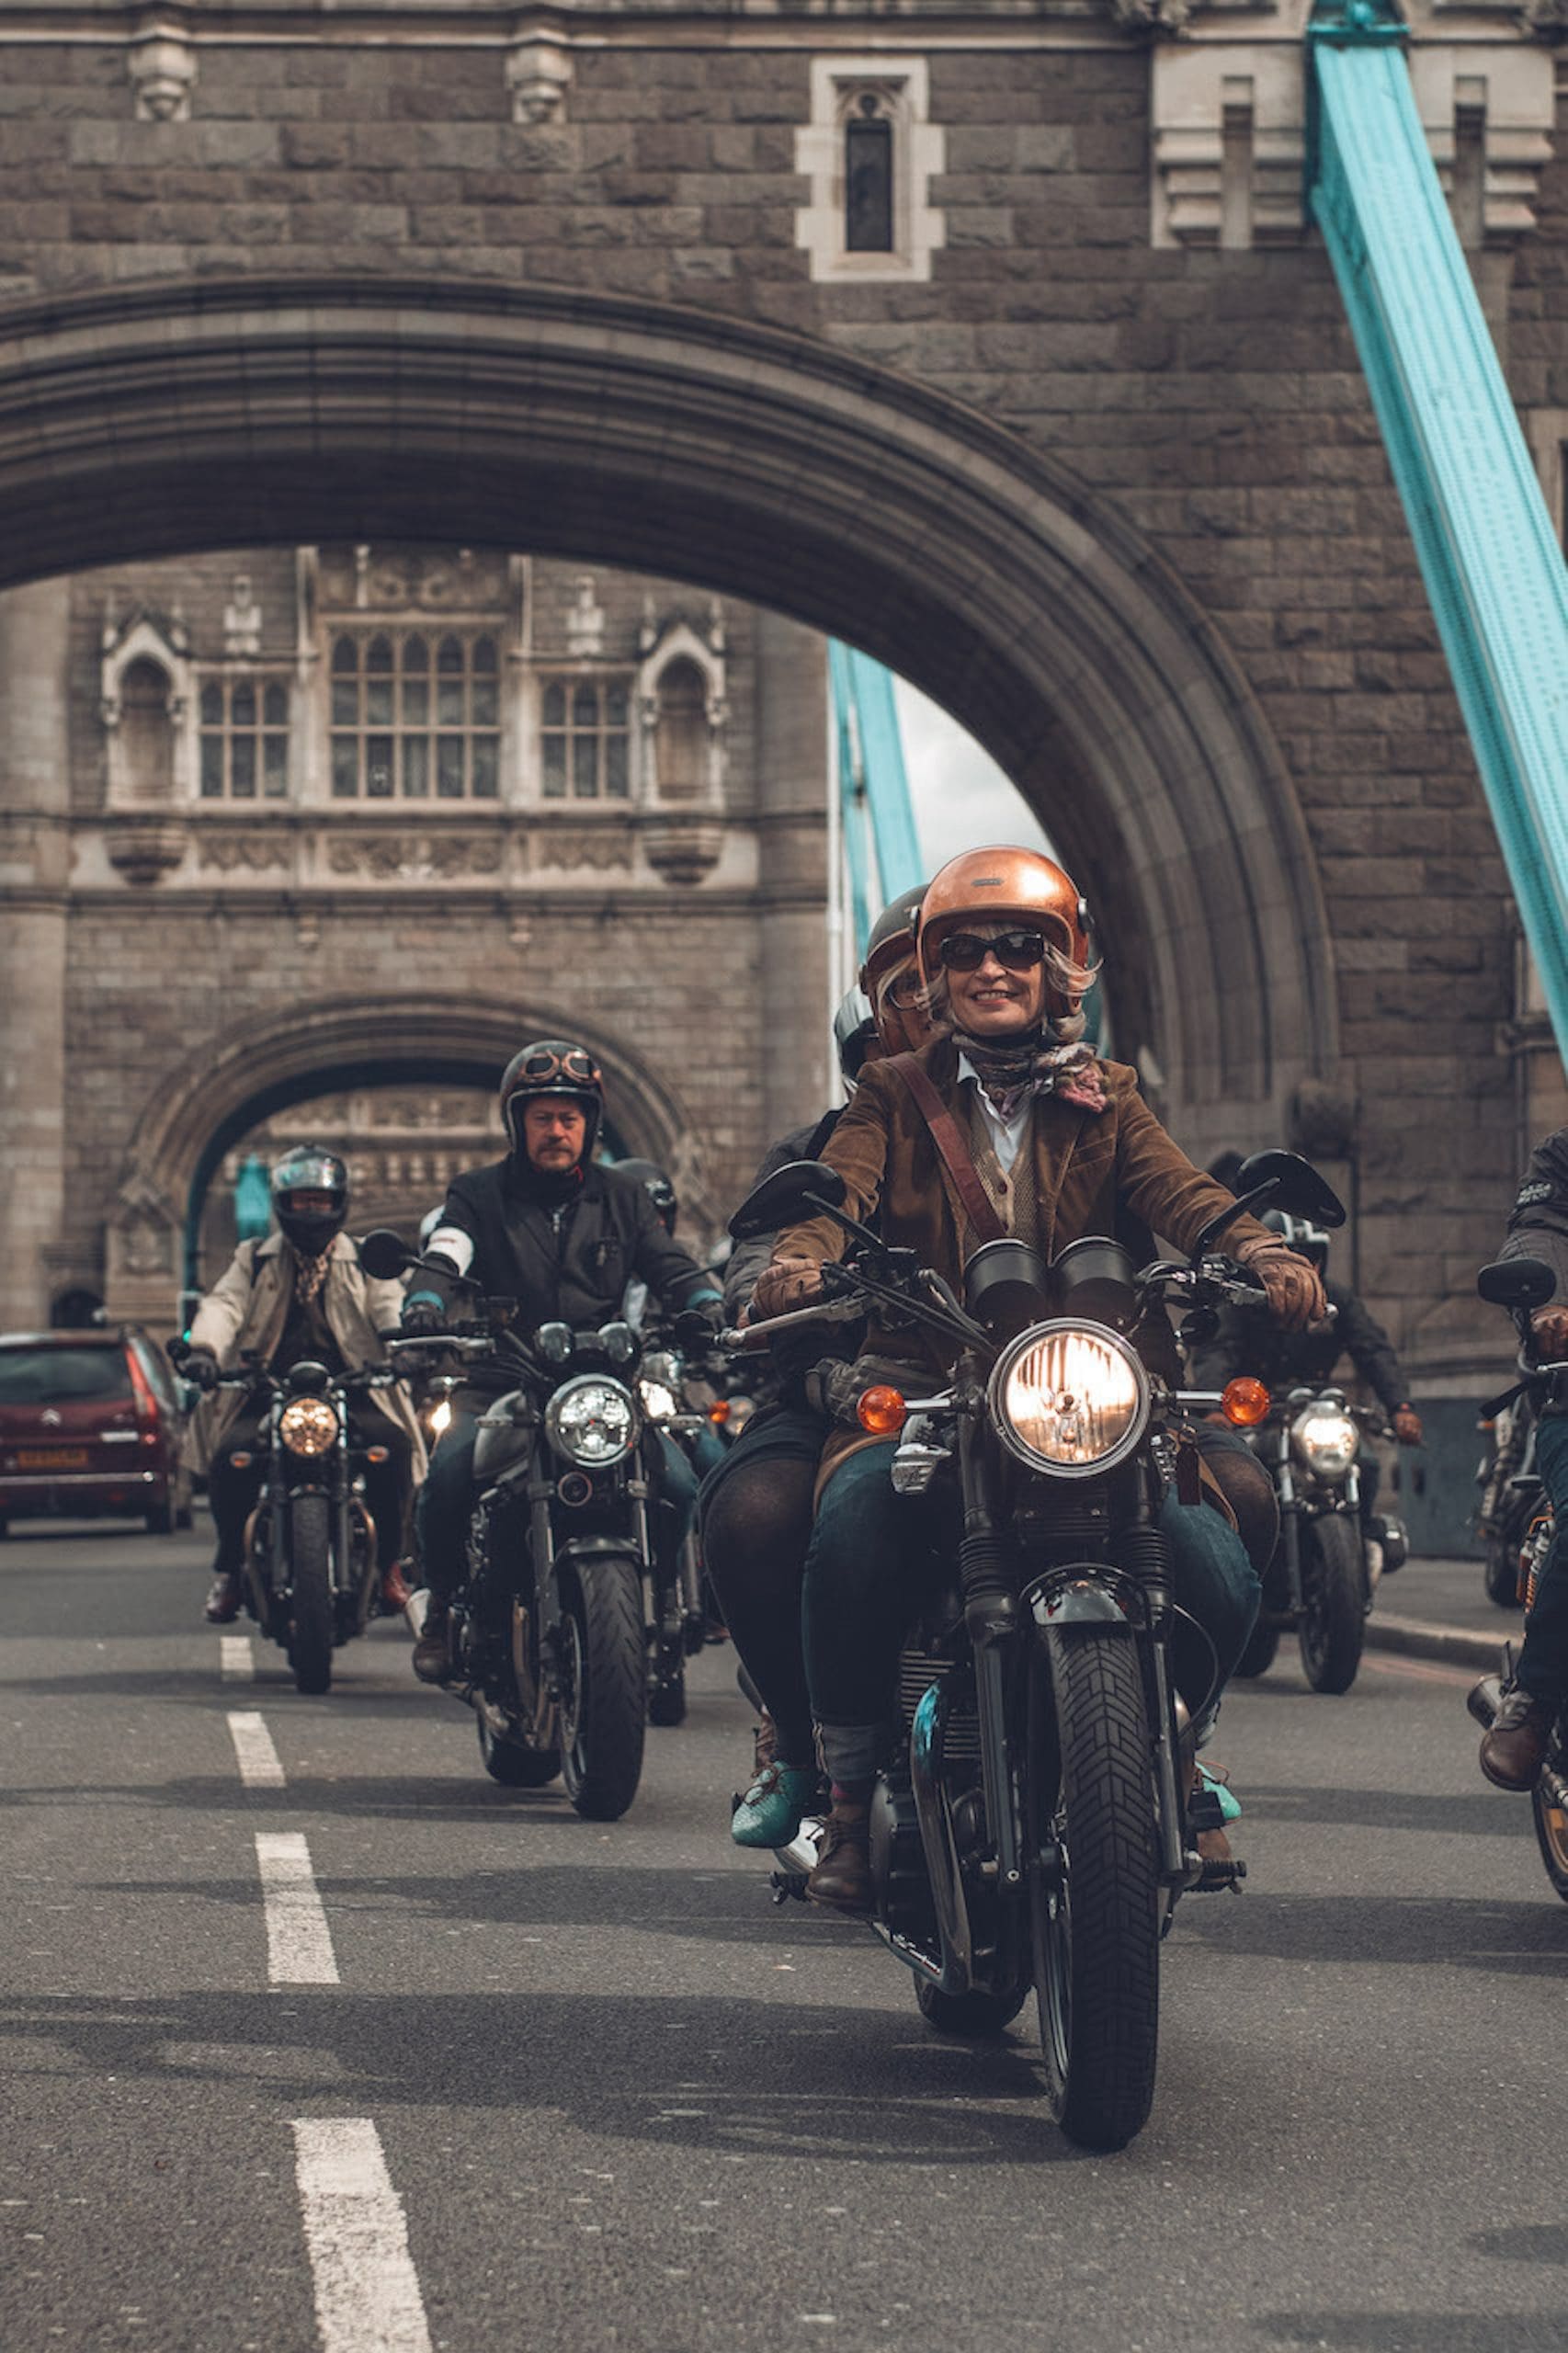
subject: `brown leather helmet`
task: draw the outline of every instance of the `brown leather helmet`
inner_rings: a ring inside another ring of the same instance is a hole
[[[942,937],[977,920],[988,922],[1011,917],[1038,929],[1078,968],[1089,966],[1086,907],[1074,881],[1059,866],[1040,852],[1018,847],[994,846],[960,854],[937,872],[926,894],[919,917],[918,949],[922,978],[928,988],[939,972],[934,951]],[[1048,989],[1048,996],[1060,999],[1060,992]]]

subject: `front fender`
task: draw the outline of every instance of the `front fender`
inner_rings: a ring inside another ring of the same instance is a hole
[[[1137,1629],[1096,1569],[1090,1567],[1077,1573],[1055,1571],[1047,1578],[1039,1578],[1024,1588],[1021,1598],[1039,1628],[1047,1633],[1058,1629],[1093,1627],[1109,1635],[1131,1636]]]

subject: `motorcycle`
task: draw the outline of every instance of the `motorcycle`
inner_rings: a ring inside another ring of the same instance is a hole
[[[462,1367],[452,1386],[479,1389],[489,1399],[479,1423],[465,1583],[451,1601],[452,1692],[474,1710],[482,1760],[492,1778],[506,1787],[542,1788],[560,1776],[576,1812],[590,1819],[616,1820],[631,1804],[640,1781],[646,1722],[678,1722],[685,1712],[684,1664],[691,1643],[691,1608],[663,1564],[674,1548],[658,1540],[663,1498],[655,1381],[640,1382],[640,1344],[624,1321],[577,1332],[562,1322],[545,1323],[525,1341],[513,1328],[516,1302],[483,1298],[468,1283],[474,1313],[437,1336],[381,1336],[400,1365],[454,1359]],[[361,1262],[380,1279],[421,1264],[394,1233],[380,1229],[360,1244]]]
[[[1156,2066],[1160,1944],[1184,1891],[1239,1883],[1242,1863],[1205,1864],[1195,1841],[1221,1820],[1218,1797],[1196,1777],[1196,1729],[1215,1692],[1217,1662],[1206,1634],[1175,1602],[1159,1506],[1171,1481],[1197,1504],[1199,1469],[1188,1417],[1212,1402],[1153,1379],[1130,1338],[1143,1302],[1170,1301],[1203,1313],[1259,1288],[1212,1245],[1232,1217],[1269,1199],[1332,1225],[1344,1211],[1307,1163],[1269,1152],[1244,1164],[1238,1200],[1205,1229],[1188,1263],[1159,1262],[1139,1272],[1120,1245],[1099,1237],[1075,1241],[1051,1264],[1016,1240],[988,1242],[967,1261],[961,1302],[946,1280],[845,1215],[843,1178],[827,1164],[793,1163],[758,1186],[730,1226],[738,1240],[824,1214],[849,1234],[854,1255],[823,1271],[827,1302],[769,1320],[768,1335],[827,1316],[846,1298],[911,1318],[959,1352],[949,1385],[925,1398],[873,1385],[858,1401],[862,1428],[898,1438],[890,1473],[897,1492],[918,1496],[953,1480],[962,1515],[949,1589],[908,1634],[898,1665],[898,1731],[877,1779],[869,1818],[874,1930],[912,1973],[920,2012],[939,2029],[974,2036],[1000,2032],[1034,1994],[1045,2092],[1054,2119],[1074,2141],[1108,2151],[1126,2145],[1150,2114]],[[812,1825],[778,1856],[776,1899],[801,1893],[816,1851]]]
[[[1280,1537],[1264,1578],[1260,1615],[1235,1672],[1242,1677],[1262,1676],[1273,1664],[1281,1631],[1295,1631],[1306,1679],[1315,1691],[1339,1695],[1351,1688],[1358,1669],[1379,1574],[1403,1566],[1409,1548],[1402,1522],[1385,1514],[1373,1523],[1380,1557],[1371,1556],[1361,1515],[1358,1451],[1361,1434],[1381,1438],[1392,1434],[1381,1412],[1349,1404],[1341,1388],[1294,1387],[1282,1401],[1254,1383],[1256,1421],[1247,1433],[1249,1442],[1274,1479],[1280,1515]]]
[[[1482,1457],[1475,1478],[1482,1492],[1477,1517],[1484,1546],[1483,1582],[1487,1597],[1503,1608],[1517,1608],[1524,1595],[1528,1575],[1527,1553],[1542,1507],[1542,1487],[1535,1461],[1536,1426],[1528,1392],[1483,1419],[1479,1427],[1493,1433],[1492,1455]]]
[[[1533,1821],[1543,1867],[1558,1897],[1568,1903],[1568,1708],[1558,1713],[1540,1778],[1531,1794]],[[1483,1269],[1476,1282],[1481,1297],[1522,1317],[1552,1298],[1556,1286],[1552,1270],[1540,1261],[1521,1257],[1500,1261]],[[1532,1433],[1542,1406],[1568,1403],[1568,1360],[1536,1364],[1522,1348],[1517,1358],[1519,1386],[1487,1413],[1528,1401]],[[1551,1506],[1537,1480],[1535,1516],[1522,1540],[1517,1558],[1518,1590],[1528,1616],[1554,1529]],[[1470,1692],[1467,1702],[1471,1717],[1488,1730],[1516,1670],[1512,1642],[1504,1644],[1501,1672],[1483,1677]]]
[[[263,1486],[245,1531],[244,1578],[247,1609],[267,1636],[285,1650],[299,1692],[316,1696],[331,1688],[333,1651],[361,1633],[378,1607],[380,1592],[375,1525],[364,1500],[366,1462],[385,1461],[386,1449],[353,1435],[350,1416],[354,1400],[396,1385],[397,1372],[384,1366],[333,1374],[315,1360],[301,1360],[281,1375],[273,1373],[253,1351],[245,1351],[239,1369],[219,1375],[214,1386],[240,1390],[266,1404],[255,1449],[266,1456]],[[247,1468],[243,1453],[233,1460]]]

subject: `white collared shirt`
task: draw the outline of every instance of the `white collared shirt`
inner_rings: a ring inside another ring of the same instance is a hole
[[[959,1081],[972,1081],[976,1099],[986,1120],[992,1144],[1004,1173],[1010,1174],[1028,1133],[1034,1096],[1027,1093],[1010,1119],[1006,1119],[983,1088],[975,1066],[960,1050],[958,1063]]]

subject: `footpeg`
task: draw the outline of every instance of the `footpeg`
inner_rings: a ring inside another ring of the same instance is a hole
[[[1225,1860],[1205,1859],[1192,1892],[1226,1892],[1242,1893],[1241,1883],[1247,1877],[1247,1864],[1242,1860],[1231,1859]]]
[[[782,1906],[792,1898],[805,1902],[807,1873],[776,1870],[770,1876],[771,1900],[776,1906]]]

